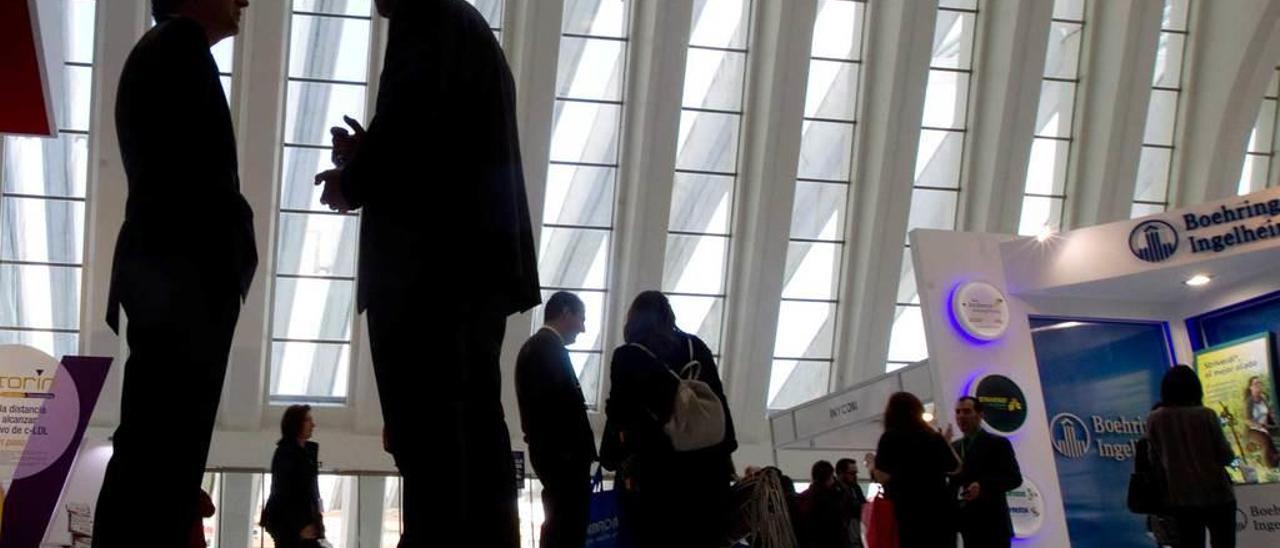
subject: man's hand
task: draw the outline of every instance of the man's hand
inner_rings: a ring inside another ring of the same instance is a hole
[[[340,188],[342,168],[336,168],[316,174],[315,183],[317,185],[323,184],[324,188],[320,200],[322,204],[329,206],[330,210],[342,213],[347,213],[352,209],[341,192]]]
[[[315,540],[320,538],[319,531],[315,524],[309,524],[300,531],[300,538],[307,540]]]
[[[981,490],[979,482],[973,482],[965,487],[962,495],[964,501],[971,502],[977,499],[980,495]]]
[[[331,159],[334,164],[340,167],[348,163],[365,135],[365,129],[358,121],[348,116],[343,116],[344,122],[351,128],[352,132],[348,132],[347,128],[337,126],[331,127],[332,145]]]

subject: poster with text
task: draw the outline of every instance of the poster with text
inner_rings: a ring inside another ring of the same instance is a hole
[[[1277,450],[1276,439],[1280,432],[1280,426],[1276,419],[1276,394],[1270,352],[1270,333],[1262,334],[1226,343],[1200,351],[1195,356],[1196,368],[1204,390],[1204,404],[1219,414],[1226,437],[1237,457],[1235,464],[1227,469],[1234,482],[1244,484],[1280,482],[1280,454]]]
[[[111,358],[65,357],[59,362],[35,348],[3,344],[0,348],[0,548],[26,548],[38,545],[44,534],[79,447],[111,362]]]

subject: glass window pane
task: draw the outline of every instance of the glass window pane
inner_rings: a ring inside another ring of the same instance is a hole
[[[355,250],[358,245],[358,217],[346,215],[281,213],[277,236],[279,241],[276,270],[280,274],[347,277],[355,275]]]
[[[736,166],[740,115],[692,111],[686,110],[681,113],[678,143],[677,169],[681,169],[727,173],[736,173]]]
[[[0,345],[21,345],[33,347],[59,360],[66,355],[78,355],[78,334],[72,333],[41,331],[20,331],[0,329]]]
[[[934,128],[944,128],[963,129],[966,124],[969,76],[965,73],[933,70],[929,72],[922,122],[923,126]]]
[[[938,4],[940,9],[945,9],[949,8],[956,9],[974,10],[978,9],[978,0],[939,0]]]
[[[688,52],[682,103],[684,107],[737,111],[741,111],[746,59],[746,53],[710,49],[690,48]]]
[[[1043,80],[1037,115],[1035,135],[1046,137],[1071,137],[1072,131],[1074,100],[1076,84],[1072,83]]]
[[[315,174],[331,168],[330,151],[326,149],[316,149],[285,146],[283,150],[283,157],[281,199],[280,207],[284,209],[307,210],[323,212],[330,212],[329,207],[319,202],[324,187],[314,185]]]
[[[790,238],[817,239],[831,241],[842,241],[845,229],[848,186],[843,184],[821,183],[797,181],[791,221]]]
[[[604,289],[608,276],[607,267],[608,263],[610,234],[607,230],[543,227],[539,256],[539,272],[541,283],[549,287]]]
[[[707,295],[723,295],[724,271],[727,255],[728,238],[720,236],[693,236],[669,234],[665,260],[663,289],[667,291]]]
[[[550,156],[552,161],[593,163],[600,164],[616,164],[621,110],[620,105],[587,102],[556,100]]]
[[[321,515],[326,538],[335,543],[335,548],[341,548],[348,534],[346,529],[357,526],[358,515],[355,506],[357,498],[356,477],[320,474],[318,480],[321,502]]]
[[[372,0],[294,0],[294,11],[344,15],[367,16],[372,15]]]
[[[381,527],[381,539],[379,544],[381,548],[398,548],[402,531],[402,511],[401,490],[402,482],[400,478],[395,476],[385,478]]]
[[[582,300],[586,315],[585,322],[586,330],[571,344],[567,348],[572,351],[601,351],[603,327],[606,295],[605,291],[590,290],[566,289]],[[545,313],[545,303],[557,290],[543,289],[542,294],[543,305],[536,306],[530,313],[532,320],[532,330],[535,334],[544,325]]]
[[[350,337],[353,311],[354,282],[346,280],[332,280],[278,277],[276,281],[273,323],[273,337],[281,339],[336,341],[348,341]]]
[[[933,42],[931,67],[939,68],[966,69],[971,69],[974,38],[976,27],[976,15],[971,13],[947,11],[938,11]]]
[[[676,172],[672,192],[672,203],[669,221],[669,229],[674,231],[718,234],[729,234],[729,211],[734,185],[734,177],[728,176]]]
[[[834,300],[837,296],[842,248],[842,244],[789,241],[787,260],[785,265],[783,299],[811,299]],[[796,354],[780,354],[794,357]]]
[[[1181,34],[1169,33],[1161,33],[1153,77],[1153,86],[1172,88],[1180,88],[1180,81],[1186,36]]]
[[[1040,234],[1046,228],[1056,231],[1061,229],[1062,199],[1045,197],[1026,196],[1023,202],[1019,227],[1019,235],[1032,236]]]
[[[1035,138],[1032,145],[1025,187],[1027,193],[1036,194],[1062,195],[1065,191],[1065,182],[1071,142],[1059,140]]]
[[[56,113],[57,125],[60,130],[90,131],[90,116],[93,69],[89,67],[75,66],[64,66],[65,82],[65,89]]]
[[[828,303],[782,300],[781,305],[774,355],[783,358],[830,359],[832,355],[834,326],[836,319],[836,305]]]
[[[900,268],[899,284],[895,302],[899,304],[918,302],[917,286],[911,249],[904,249],[902,262]]]
[[[1162,205],[1156,204],[1134,203],[1131,208],[1131,218],[1136,218],[1159,214],[1164,212],[1166,208]]]
[[[219,78],[223,91],[225,98],[226,96],[229,108],[231,105],[233,91],[232,87],[233,81],[230,76],[222,76]]]
[[[821,0],[816,17],[811,52],[811,56],[838,59],[856,60],[861,58],[862,35],[865,7],[864,3],[845,0]]]
[[[964,142],[964,134],[960,132],[948,131],[922,130],[920,134],[920,142],[918,150],[915,171],[915,185],[922,186],[949,188],[958,188],[959,184]]]
[[[1053,17],[1057,19],[1084,20],[1085,0],[1054,0],[1054,10]]]
[[[750,0],[694,0],[692,28],[689,45],[695,46],[746,49],[750,16]]]
[[[331,140],[329,129],[334,126],[345,126],[342,116],[349,116],[358,120],[365,120],[365,100],[366,86],[351,84],[336,84],[301,82],[289,82],[285,127],[285,143],[328,146]]]
[[[916,306],[900,306],[895,308],[895,316],[891,331],[888,357],[890,361],[907,362],[915,362],[928,358],[928,351],[925,338],[924,325],[920,308]]]
[[[588,407],[594,407],[598,402],[600,382],[602,353],[597,352],[570,352],[569,356],[576,375],[577,375],[585,402]]]
[[[234,67],[235,37],[230,37],[220,41],[211,48],[211,52],[221,74],[230,74]]]
[[[1174,129],[1177,112],[1178,91],[1152,90],[1144,136],[1143,144],[1150,144],[1172,146],[1174,137]]]
[[[627,33],[628,0],[595,0],[590,2],[572,1],[566,1],[561,28],[564,33],[612,37],[626,37]]]
[[[554,164],[549,165],[543,217],[543,223],[600,227],[609,228],[612,222],[616,168]]]
[[[804,120],[803,125],[801,146],[797,177],[830,180],[849,180],[854,130],[854,125],[842,122],[823,122]]]
[[[559,63],[557,74],[557,96],[581,99],[608,100],[622,100],[623,71],[625,64],[625,43],[614,40],[606,40],[571,37],[563,37],[560,44]]]
[[[943,190],[913,189],[908,225],[908,231],[919,228],[950,230],[955,229],[955,215],[957,206],[958,192]]]
[[[497,29],[502,27],[503,21],[503,0],[466,0],[471,4],[476,7],[489,24],[491,28]]]
[[[346,397],[350,357],[350,345],[346,343],[318,343],[273,341],[272,346],[271,395],[289,397]]]
[[[3,224],[0,228],[0,259],[11,261],[54,263],[81,263],[83,259],[84,203],[78,201],[52,200],[3,196]]]
[[[1248,154],[1246,154],[1242,168],[1241,174],[1238,184],[1238,194],[1243,195],[1264,190],[1267,186],[1267,177],[1270,157]]]
[[[1171,151],[1168,149],[1152,147],[1142,147],[1134,196],[1135,200],[1158,202],[1165,202],[1167,198],[1167,187],[1170,173]]]
[[[19,327],[34,329],[55,329],[78,330],[79,326],[81,267],[0,264],[0,295],[0,326]]]
[[[359,19],[294,15],[291,22],[289,77],[363,82],[367,80],[371,21]]]
[[[713,354],[719,354],[720,350],[721,323],[723,318],[723,311],[724,299],[719,297],[708,297],[677,295],[668,295],[669,300],[675,314],[677,326],[684,332],[695,334],[707,344]]]
[[[811,60],[806,92],[805,117],[853,121],[856,117],[856,99],[860,67],[857,63],[817,60]]]
[[[829,390],[831,362],[824,360],[819,361],[799,360],[782,360],[776,359],[772,362],[768,400],[768,408],[772,410],[788,409],[817,398],[827,394]]]
[[[1271,154],[1275,131],[1276,111],[1277,105],[1276,101],[1266,100],[1261,103],[1258,116],[1254,128],[1251,132],[1246,152],[1253,152],[1267,154]]]
[[[1187,30],[1190,5],[1190,0],[1165,0],[1165,7],[1162,28],[1168,30]]]
[[[84,198],[87,181],[88,136],[76,134],[62,134],[55,138],[5,137],[3,189],[7,193],[62,197]]]
[[[1078,67],[1083,29],[1082,24],[1055,22],[1051,23],[1046,54],[1045,76],[1050,77],[1073,79],[1078,77]]]
[[[66,62],[89,63],[94,62],[94,47],[96,32],[96,0],[62,0],[63,7],[62,32],[64,43],[64,56]]]

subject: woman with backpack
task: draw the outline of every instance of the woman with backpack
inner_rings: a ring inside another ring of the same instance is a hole
[[[723,545],[727,529],[732,471],[730,456],[737,446],[733,423],[712,353],[703,341],[676,328],[674,311],[664,294],[647,290],[634,299],[624,329],[625,344],[614,351],[611,367],[611,390],[606,406],[607,421],[600,460],[607,469],[618,471],[615,484],[622,487],[622,534],[630,536],[637,548],[714,548]]]

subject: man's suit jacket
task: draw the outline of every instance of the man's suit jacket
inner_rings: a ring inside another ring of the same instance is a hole
[[[588,419],[583,395],[568,354],[559,336],[548,328],[543,328],[527,340],[518,354],[516,368],[516,386],[522,425],[529,448],[531,463],[540,476],[551,476],[566,468],[572,471],[595,460],[597,456],[593,432]]]
[[[1008,538],[1014,535],[1005,494],[1021,485],[1022,477],[1011,443],[1005,438],[980,430],[972,440],[961,439],[951,443],[963,462],[961,473],[950,480],[954,492],[958,494],[964,487],[974,482],[980,484],[980,496],[974,501],[961,503],[959,523],[962,530],[970,529]]]
[[[538,273],[519,149],[514,82],[501,49],[483,17],[463,0],[419,0],[398,3],[391,22],[375,115],[363,139],[343,169],[340,188],[350,206],[362,209],[358,299],[360,310],[381,299],[399,300],[408,289],[438,291],[444,287],[461,296],[458,300],[481,311],[504,315],[529,309],[540,301]]]
[[[120,78],[115,114],[123,165],[129,180],[125,219],[116,245],[108,307],[108,322],[115,330],[118,326],[118,306],[159,307],[174,291],[245,296],[257,265],[252,212],[240,193],[235,137],[228,105],[204,29],[196,21],[180,17],[159,23],[142,37],[128,57]]]

